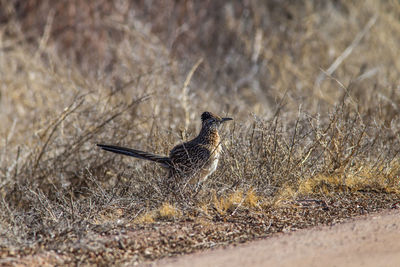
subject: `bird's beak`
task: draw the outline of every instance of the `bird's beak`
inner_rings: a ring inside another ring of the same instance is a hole
[[[225,117],[227,118],[222,118],[221,121],[221,123],[231,120],[234,120],[231,118]]]

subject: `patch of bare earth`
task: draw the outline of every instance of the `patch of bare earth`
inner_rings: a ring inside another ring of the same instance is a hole
[[[204,252],[173,259],[166,259],[158,262],[152,266],[228,266],[281,266],[372,266],[399,266],[400,260],[400,212],[397,210],[378,214],[372,214],[352,219],[345,223],[331,226],[318,227],[311,229],[298,231],[288,234],[279,234],[267,239],[239,246],[216,250],[209,252]]]

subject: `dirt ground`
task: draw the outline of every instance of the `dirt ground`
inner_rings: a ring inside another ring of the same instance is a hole
[[[229,266],[265,266],[322,266],[369,266],[400,266],[400,210],[392,210],[377,214],[372,214],[352,219],[342,224],[297,231],[289,234],[278,234],[271,238],[233,247],[198,253],[175,258],[165,259],[150,265],[154,266]]]

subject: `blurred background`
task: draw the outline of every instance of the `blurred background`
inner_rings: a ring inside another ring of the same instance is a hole
[[[0,19],[2,29],[3,59],[12,51],[20,49],[40,57],[43,64],[51,64],[52,57],[56,57],[67,67],[77,68],[82,75],[88,75],[106,87],[127,94],[135,95],[146,86],[149,77],[160,76],[161,84],[154,84],[150,91],[170,94],[171,87],[183,87],[185,76],[199,59],[204,59],[190,82],[189,95],[194,97],[190,100],[190,113],[196,116],[204,109],[243,114],[255,113],[261,116],[272,116],[284,95],[287,108],[295,110],[300,103],[309,111],[327,112],[343,94],[343,90],[321,73],[332,67],[329,72],[346,87],[352,84],[356,100],[367,104],[371,99],[371,91],[380,89],[382,98],[390,99],[392,92],[398,85],[399,63],[397,59],[399,41],[399,5],[398,1],[300,1],[195,1],[114,1],[102,0],[94,2],[61,0],[57,2],[33,0],[21,1],[2,1]],[[7,60],[8,68],[13,67],[13,61]],[[150,111],[156,116],[158,111],[154,109]],[[338,59],[337,65],[331,66]]]

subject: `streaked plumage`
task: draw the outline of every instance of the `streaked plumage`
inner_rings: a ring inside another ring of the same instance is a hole
[[[224,122],[233,119],[229,118],[222,118],[209,112],[205,112],[201,115],[202,125],[200,133],[193,140],[175,146],[170,152],[168,157],[156,155],[151,153],[133,149],[109,145],[98,144],[98,146],[105,150],[142,159],[148,160],[159,163],[160,165],[169,170],[169,177],[174,179],[170,180],[176,182],[187,181],[195,179],[197,181],[203,181],[216,170],[221,151],[220,138],[218,131],[219,126]]]

